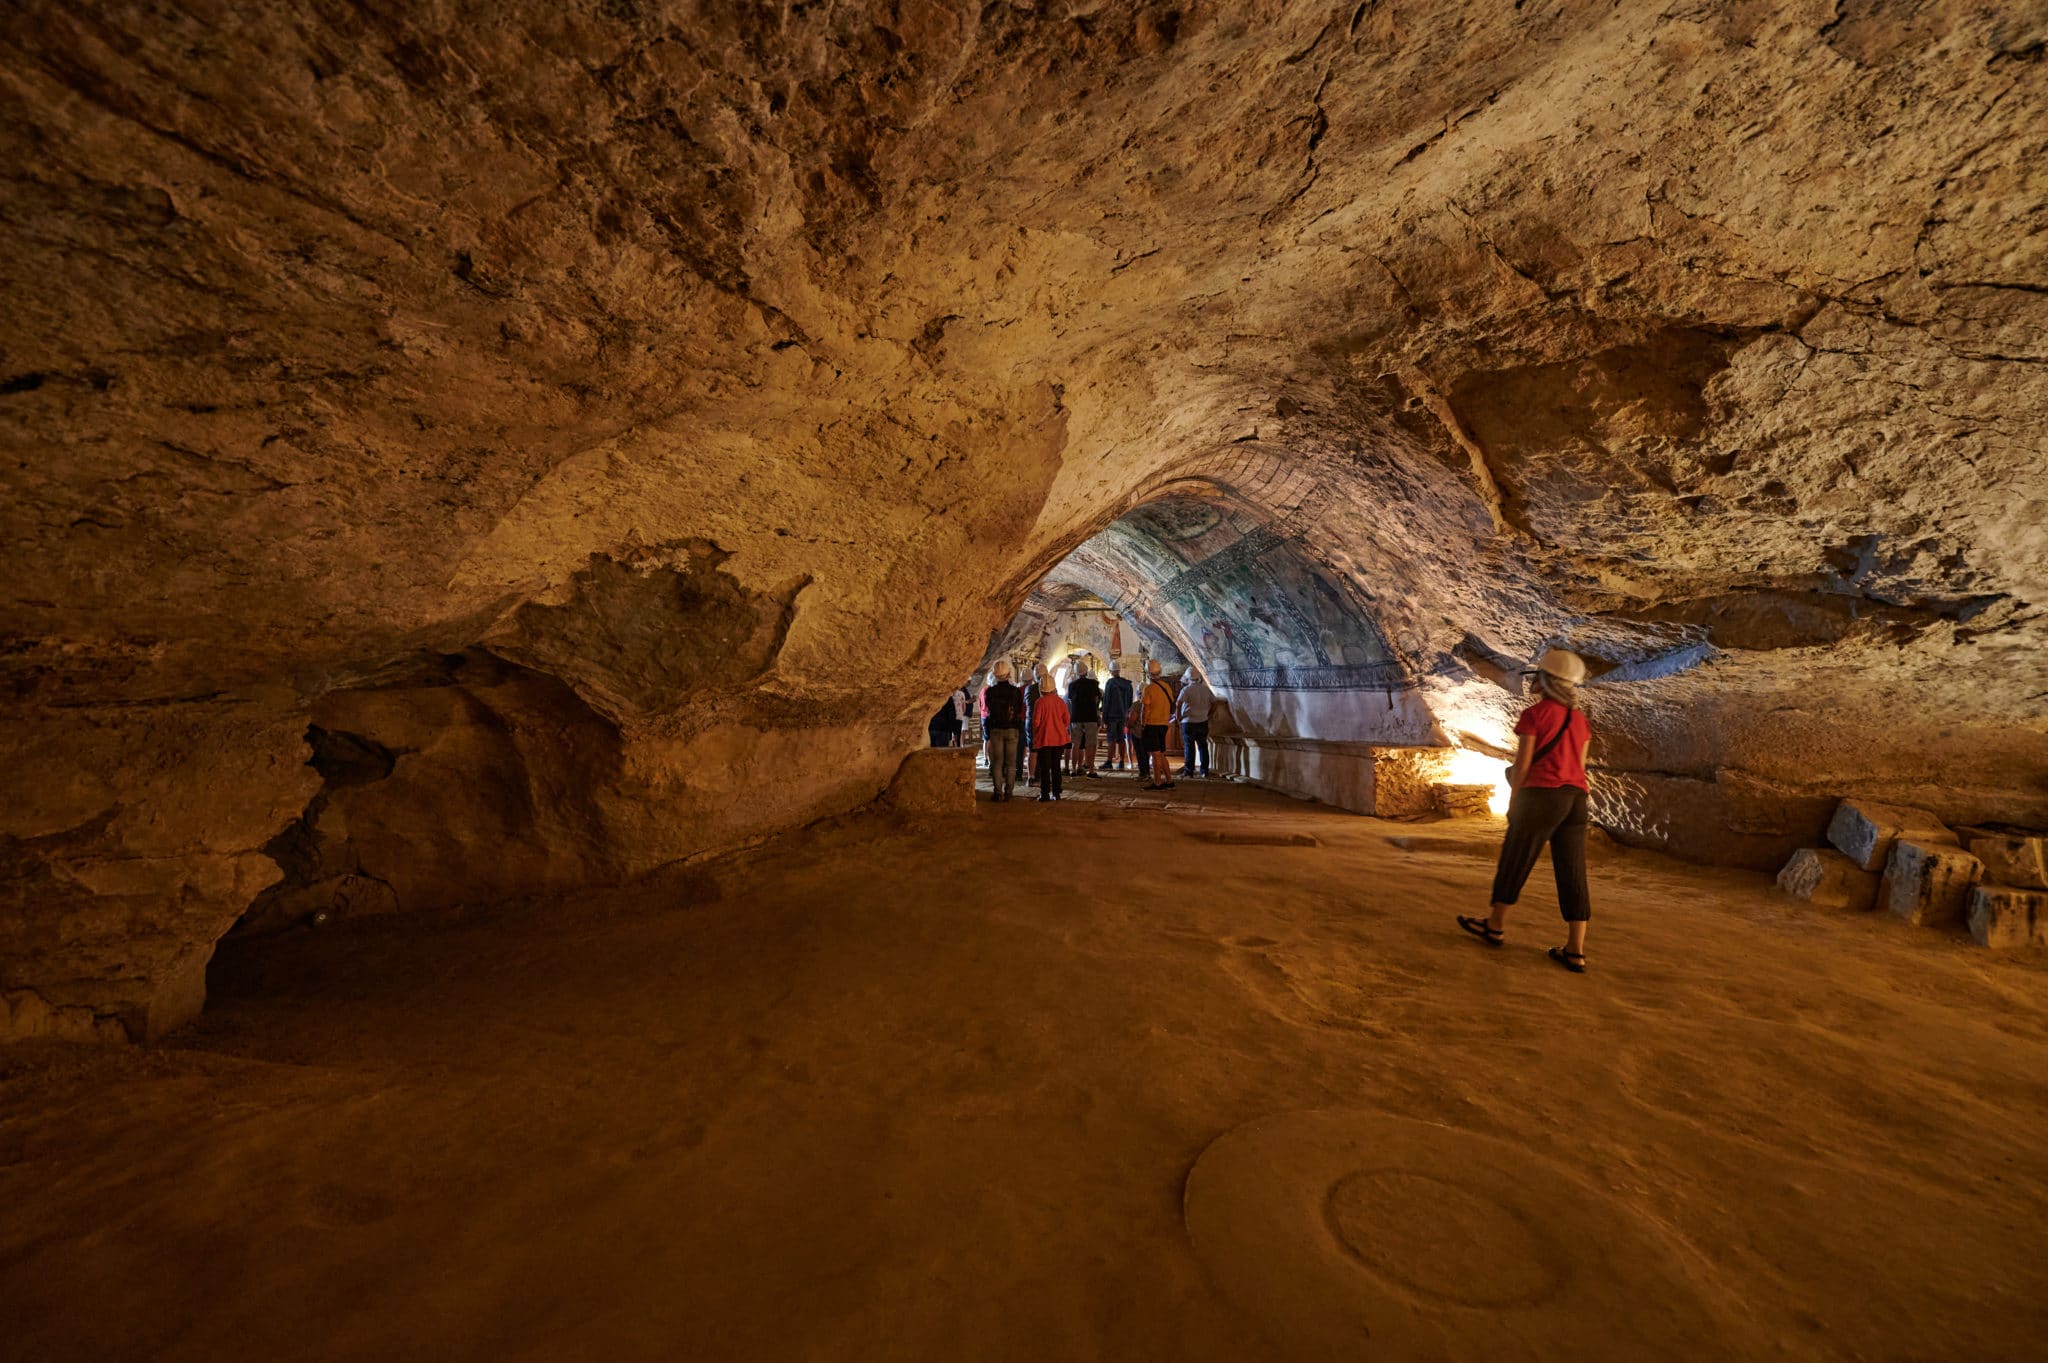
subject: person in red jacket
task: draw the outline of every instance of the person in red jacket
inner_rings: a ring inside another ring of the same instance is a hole
[[[1062,769],[1065,753],[1070,740],[1070,713],[1068,705],[1055,688],[1047,685],[1030,711],[1031,743],[1036,750],[1037,775],[1040,788],[1039,801],[1059,800],[1063,793]]]
[[[1590,913],[1585,847],[1589,818],[1585,761],[1590,744],[1590,724],[1576,703],[1576,689],[1588,674],[1583,660],[1569,651],[1552,649],[1541,658],[1534,682],[1540,698],[1523,712],[1514,729],[1519,736],[1517,756],[1507,775],[1513,792],[1487,918],[1459,916],[1459,926],[1495,948],[1504,943],[1504,921],[1547,844],[1550,850],[1560,909],[1568,931],[1565,945],[1549,949],[1549,958],[1575,973],[1586,971],[1585,942]]]

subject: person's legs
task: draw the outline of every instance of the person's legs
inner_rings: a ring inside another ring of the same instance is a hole
[[[1560,910],[1567,926],[1566,952],[1582,957],[1590,912],[1590,904],[1585,851],[1589,822],[1587,793],[1568,786],[1562,790],[1572,796],[1569,809],[1549,840]]]
[[[1006,729],[991,730],[990,745],[991,781],[997,799],[1008,799],[1014,790],[1015,764],[1014,749],[1020,736],[1016,730]]]
[[[1191,767],[1199,757],[1199,774],[1205,778],[1209,776],[1211,767],[1211,756],[1208,721],[1190,723],[1187,727],[1187,737],[1185,741],[1189,748],[1189,762]]]
[[[1057,755],[1056,750],[1050,747],[1037,747],[1034,754],[1036,769],[1035,777],[1039,790],[1039,799],[1043,801],[1051,798],[1057,765],[1055,759]]]
[[[1146,749],[1150,784],[1162,788],[1171,784],[1171,764],[1166,752],[1167,725],[1146,725],[1141,747]]]
[[[1503,930],[1506,912],[1518,901],[1519,895],[1551,835],[1570,812],[1570,796],[1551,789],[1524,788],[1515,792],[1511,799],[1506,830],[1492,890],[1488,926],[1496,932]]]
[[[1058,748],[1049,750],[1051,774],[1050,779],[1050,789],[1054,799],[1060,799],[1063,795],[1063,773],[1068,751],[1068,745],[1062,745]]]

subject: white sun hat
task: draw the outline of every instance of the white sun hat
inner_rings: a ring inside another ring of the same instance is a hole
[[[1583,660],[1573,652],[1560,649],[1549,649],[1538,662],[1538,670],[1574,686],[1584,683],[1587,675],[1587,667]]]

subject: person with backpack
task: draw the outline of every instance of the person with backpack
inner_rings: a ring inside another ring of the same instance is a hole
[[[1075,745],[1071,766],[1076,774],[1092,779],[1100,779],[1095,767],[1095,746],[1103,709],[1103,693],[1101,685],[1086,664],[1079,664],[1069,685],[1066,697],[1069,707]]]
[[[1120,675],[1120,663],[1113,659],[1109,664],[1110,678],[1103,690],[1102,719],[1106,732],[1110,770],[1121,771],[1125,761],[1131,754],[1127,730],[1127,723],[1133,709],[1134,696],[1131,681]]]
[[[1044,684],[1038,698],[1031,708],[1031,741],[1035,751],[1036,775],[1040,791],[1039,802],[1062,799],[1064,761],[1070,738],[1069,708],[1054,685]]]
[[[1504,922],[1546,845],[1550,850],[1560,909],[1568,930],[1565,945],[1549,949],[1549,958],[1575,974],[1586,971],[1585,942],[1590,913],[1585,854],[1589,802],[1585,761],[1590,745],[1590,723],[1576,704],[1577,688],[1587,676],[1584,661],[1569,651],[1553,649],[1543,655],[1534,678],[1539,698],[1523,712],[1514,729],[1519,738],[1516,758],[1507,775],[1512,791],[1507,827],[1491,895],[1490,914],[1484,918],[1458,916],[1458,925],[1493,948],[1505,943]]]
[[[992,670],[993,680],[984,694],[989,746],[989,765],[993,802],[1006,802],[1011,798],[1019,771],[1020,755],[1024,734],[1024,706],[1022,692],[1011,682],[1012,666],[1007,660],[998,660]]]
[[[1139,700],[1138,708],[1142,718],[1139,764],[1139,775],[1147,779],[1147,788],[1158,790],[1171,789],[1175,786],[1166,752],[1167,732],[1174,714],[1174,694],[1162,677],[1162,666],[1158,658],[1149,661],[1147,682]]]

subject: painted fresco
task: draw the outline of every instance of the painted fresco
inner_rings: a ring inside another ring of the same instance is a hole
[[[1049,668],[1080,661],[1099,673],[1105,671],[1112,660],[1121,663],[1128,674],[1137,675],[1151,658],[1158,657],[1164,666],[1176,670],[1186,666],[1183,651],[1159,627],[1128,612],[1115,610],[1100,597],[1055,585],[1035,591],[1009,625],[997,635],[983,663],[984,669],[998,658],[1006,658],[1022,670],[1041,662]]]
[[[1378,684],[1393,670],[1391,654],[1375,627],[1292,541],[1246,515],[1193,499],[1173,499],[1137,511],[1104,534],[1115,543],[1110,556],[1148,587],[1150,596],[1167,607],[1182,647],[1200,657],[1207,672],[1230,677],[1284,672],[1297,681]],[[1274,684],[1282,678],[1268,675],[1259,684]]]
[[[1134,676],[1154,656],[1172,671],[1194,661],[1218,689],[1388,691],[1412,684],[1347,581],[1310,559],[1287,528],[1223,500],[1189,496],[1164,499],[1128,513],[1069,555],[1002,634],[992,655],[1051,665],[1085,653],[1098,668],[1115,658]]]

